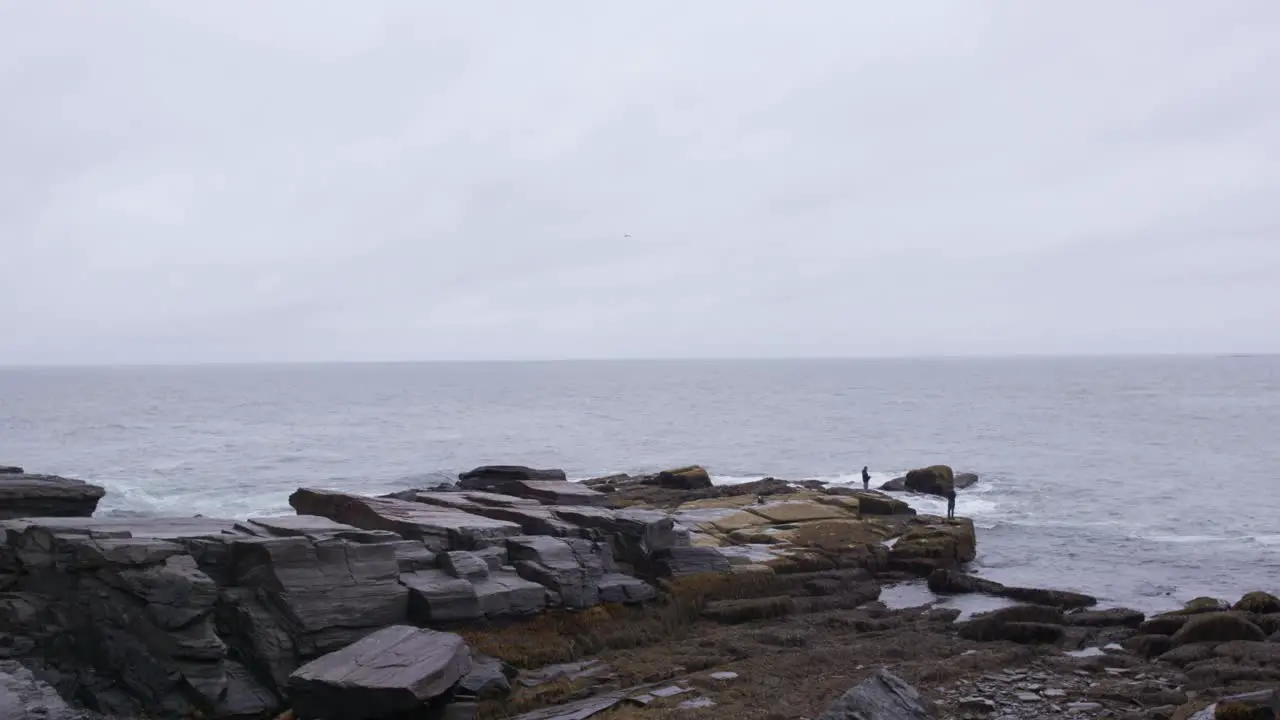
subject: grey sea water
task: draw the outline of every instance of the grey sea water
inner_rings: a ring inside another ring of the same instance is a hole
[[[573,478],[701,462],[723,483],[771,475],[853,483],[865,463],[880,482],[918,465],[942,462],[981,474],[980,484],[960,494],[956,509],[979,524],[979,573],[1001,581],[1082,590],[1111,603],[1159,610],[1202,594],[1233,598],[1256,588],[1280,591],[1280,357],[1163,357],[1159,358],[786,361],[712,361],[312,365],[0,369],[0,462],[90,480],[109,488],[100,513],[243,515],[288,512],[287,495],[301,484],[379,493],[432,482],[483,463],[514,463],[564,468]],[[931,498],[911,497],[914,506],[936,511],[943,507]]]

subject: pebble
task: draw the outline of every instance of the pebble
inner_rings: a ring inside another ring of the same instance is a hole
[[[1100,703],[1090,702],[1077,702],[1075,703],[1070,703],[1066,706],[1068,710],[1081,712],[1088,711],[1094,711],[1102,709],[1102,705]]]
[[[1022,692],[1015,695],[1020,702],[1037,702],[1041,700],[1040,696],[1036,694],[1028,692]]]
[[[1047,698],[1062,698],[1066,696],[1066,692],[1063,690],[1055,688],[1052,688],[1043,690],[1042,695]]]
[[[720,671],[709,674],[709,677],[714,680],[725,681],[735,679],[739,677],[738,673],[730,671]]]

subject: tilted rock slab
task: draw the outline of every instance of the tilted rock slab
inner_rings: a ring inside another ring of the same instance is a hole
[[[15,467],[5,467],[6,472],[0,472],[0,520],[27,517],[89,517],[94,513],[100,500],[105,494],[104,488],[77,480],[50,475],[28,474]]]
[[[406,539],[423,541],[430,550],[474,550],[502,544],[505,538],[521,534],[523,530],[518,523],[488,518],[455,509],[396,499],[369,497],[340,492],[302,488],[290,495],[290,504],[300,514],[320,516],[361,529],[391,531]]]
[[[932,716],[928,711],[920,694],[910,685],[895,675],[883,669],[878,669],[870,677],[841,696],[820,716],[818,720],[931,720]]]
[[[453,634],[400,625],[384,628],[340,650],[326,655],[299,668],[289,678],[289,696],[297,720],[368,720],[413,710],[447,691],[472,670],[470,649],[462,638]]]

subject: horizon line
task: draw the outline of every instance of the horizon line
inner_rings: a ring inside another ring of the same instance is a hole
[[[514,358],[402,359],[222,360],[91,362],[0,363],[0,370],[43,369],[171,368],[204,367],[359,365],[445,365],[599,363],[695,363],[718,362],[834,362],[913,361],[1015,360],[1096,359],[1207,358],[1259,358],[1280,356],[1280,352],[1206,352],[1100,352],[1078,353],[980,353],[958,354],[883,355],[709,356],[602,357]]]

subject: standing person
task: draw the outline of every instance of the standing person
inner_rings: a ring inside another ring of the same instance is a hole
[[[955,509],[956,493],[953,487],[948,487],[946,491],[946,495],[948,502],[947,519],[952,522],[955,518]]]
[[[862,477],[864,488],[864,490],[868,490],[870,477],[867,465],[862,470]]]

